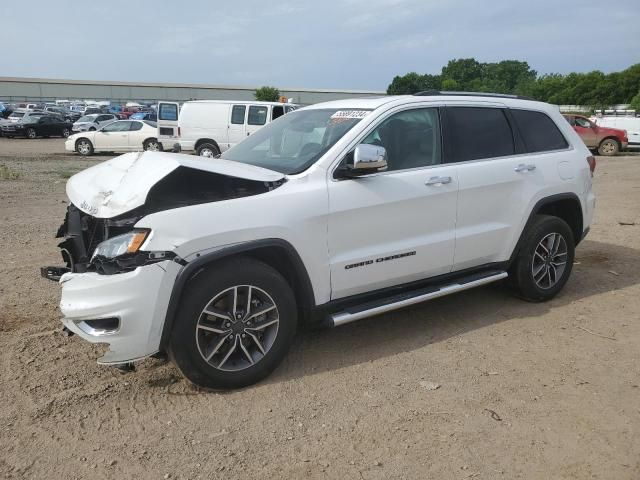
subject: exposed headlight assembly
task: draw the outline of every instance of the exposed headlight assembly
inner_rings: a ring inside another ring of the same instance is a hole
[[[111,259],[127,254],[134,254],[137,252],[148,236],[150,232],[149,230],[134,230],[128,233],[111,238],[100,243],[96,248],[92,256],[91,261],[98,257],[103,257]]]

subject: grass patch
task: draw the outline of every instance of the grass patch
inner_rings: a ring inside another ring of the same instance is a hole
[[[0,179],[5,180],[16,180],[20,177],[20,173],[10,169],[10,168],[3,164],[0,164]]]

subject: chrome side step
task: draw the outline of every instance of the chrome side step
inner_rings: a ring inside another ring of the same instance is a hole
[[[414,292],[414,294],[404,295],[389,298],[387,303],[376,302],[361,306],[361,308],[348,309],[331,315],[330,318],[334,326],[338,326],[365,318],[381,314],[412,305],[490,283],[506,278],[509,275],[504,271],[494,271],[487,275],[479,278],[477,276],[469,278],[467,282],[463,278],[460,281],[439,287],[434,287],[425,292],[425,290]]]

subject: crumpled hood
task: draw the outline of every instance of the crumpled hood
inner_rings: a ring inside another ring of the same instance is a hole
[[[144,204],[148,193],[154,185],[179,167],[185,167],[228,176],[263,182],[276,182],[284,178],[283,174],[263,168],[221,159],[206,159],[189,155],[159,152],[133,152],[122,155],[89,168],[71,177],[66,184],[66,193],[71,202],[82,211],[97,218],[111,218],[127,212]]]

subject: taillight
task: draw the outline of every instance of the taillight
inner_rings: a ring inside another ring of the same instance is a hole
[[[179,137],[181,136],[181,130],[179,126],[177,130],[178,134],[178,138]]]
[[[587,159],[588,165],[589,163],[589,167],[591,174],[591,176],[593,176],[596,166],[596,160],[594,156],[588,156]]]

